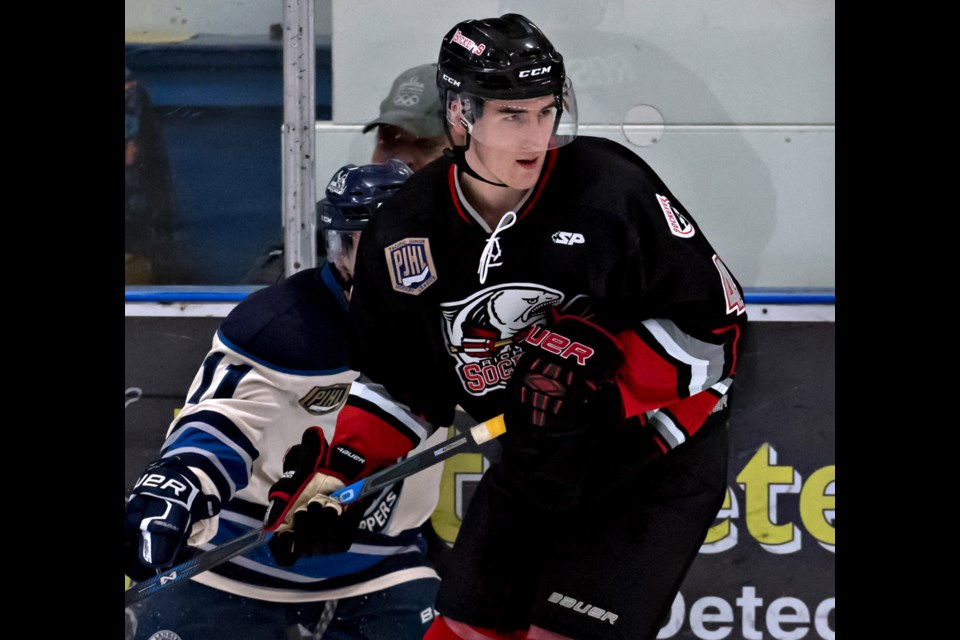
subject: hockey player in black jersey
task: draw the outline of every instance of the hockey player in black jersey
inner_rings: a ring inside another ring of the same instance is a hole
[[[305,433],[296,455],[326,446],[356,373],[348,368],[346,353],[347,306],[358,237],[380,205],[395,194],[413,172],[398,159],[384,164],[346,165],[333,176],[318,207],[318,224],[328,261],[250,295],[225,318],[154,463],[150,464],[128,496],[125,521],[126,572],[133,578],[153,577],[156,569],[183,561],[186,546],[208,548],[263,525],[269,487],[281,477],[286,450]],[[337,555],[316,555],[293,564],[291,557],[275,560],[267,547],[261,547],[136,605],[136,638],[283,639],[300,624],[319,638],[342,640],[381,639],[420,639],[429,624],[439,579],[425,556],[425,543],[418,529],[435,507],[439,466],[389,487],[368,504],[353,504],[337,526],[328,530],[324,550]]]
[[[437,78],[454,150],[415,174],[366,231],[360,244],[351,308],[351,365],[361,373],[338,417],[333,447],[357,462],[347,481],[388,465],[451,420],[457,404],[477,421],[505,414],[502,460],[487,470],[469,506],[438,593],[438,616],[424,638],[433,640],[500,638],[653,640],[721,505],[726,491],[728,398],[747,324],[742,288],[691,215],[648,164],[617,142],[577,135],[576,99],[561,56],[534,23],[516,13],[455,24],[441,43]],[[303,518],[294,528],[319,523],[319,511],[291,510]],[[336,473],[321,463],[316,477]]]

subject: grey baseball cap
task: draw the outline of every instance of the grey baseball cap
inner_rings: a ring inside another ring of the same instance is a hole
[[[363,127],[364,134],[382,123],[397,126],[419,137],[436,137],[444,134],[442,115],[439,93],[436,83],[437,63],[415,66],[403,72],[394,81],[389,93],[380,104],[380,116]]]

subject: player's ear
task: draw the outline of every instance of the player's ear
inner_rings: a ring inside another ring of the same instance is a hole
[[[447,111],[447,119],[453,133],[459,136],[464,136],[467,132],[466,128],[463,123],[463,106],[461,100],[455,97],[448,100]]]

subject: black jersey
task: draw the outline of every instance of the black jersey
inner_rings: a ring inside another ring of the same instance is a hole
[[[479,421],[503,412],[504,390],[522,350],[520,339],[551,305],[576,311],[588,308],[619,341],[627,358],[617,377],[628,418],[636,418],[664,453],[684,442],[724,400],[735,373],[736,359],[747,318],[742,289],[689,213],[646,162],[621,145],[604,139],[581,137],[570,144],[548,152],[540,178],[515,211],[516,219],[510,226],[492,231],[464,199],[452,160],[441,158],[413,176],[365,230],[360,243],[351,308],[351,366],[373,382],[366,397],[351,396],[337,423],[344,436],[369,442],[382,439],[362,432],[391,433],[397,449],[371,444],[385,460],[420,442],[433,427],[451,424],[456,404]]]

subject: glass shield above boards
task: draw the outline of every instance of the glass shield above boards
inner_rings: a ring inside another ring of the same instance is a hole
[[[131,0],[125,3],[125,284],[130,285],[207,285],[266,284],[282,276],[283,221],[282,216],[282,155],[280,134],[284,119],[283,40],[283,8],[281,4],[249,7],[232,18],[222,8],[191,0],[162,8],[151,2]],[[329,9],[317,19],[315,118],[331,118],[331,78]]]
[[[603,1],[589,7],[571,0],[491,3],[480,14],[524,13],[548,35],[562,56],[575,95],[551,133],[557,141],[572,136],[602,136],[619,142],[652,165],[710,238],[718,253],[745,287],[835,287],[835,22],[832,2],[781,11],[760,0],[749,0],[731,12],[703,0],[696,22],[685,9],[660,3]],[[208,3],[184,2],[164,16],[145,0],[127,1],[125,63],[138,88],[127,105],[126,283],[231,285],[273,282],[283,275],[282,156],[280,131],[283,124],[282,6],[262,7],[230,17]],[[380,127],[364,130],[377,119],[386,96],[401,110],[438,87],[435,78],[415,76],[393,86],[402,71],[435,61],[446,27],[468,17],[463,8],[436,0],[395,6],[359,0],[332,11],[329,2],[316,2],[316,184],[321,187],[342,164],[371,162]],[[429,133],[433,147],[447,138],[442,129]],[[471,122],[475,139],[483,140],[484,130]]]

